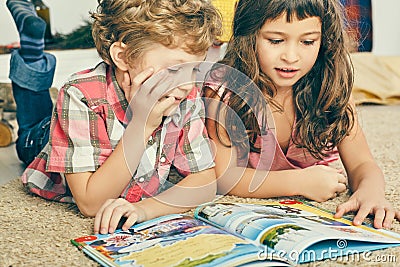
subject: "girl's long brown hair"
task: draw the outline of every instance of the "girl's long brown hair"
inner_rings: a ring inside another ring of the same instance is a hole
[[[259,89],[263,97],[269,105],[279,109],[279,105],[272,100],[276,93],[276,89],[272,80],[260,71],[256,53],[256,37],[259,31],[266,21],[275,19],[286,13],[288,23],[295,18],[300,20],[311,17],[320,17],[322,24],[322,39],[319,54],[315,64],[309,73],[299,80],[293,87],[293,96],[295,107],[296,117],[294,143],[306,149],[316,158],[321,159],[327,152],[337,146],[349,133],[354,123],[354,112],[349,102],[353,83],[353,70],[347,47],[347,37],[344,24],[343,9],[338,0],[242,0],[238,2],[234,18],[233,29],[233,36],[228,44],[225,56],[219,63],[229,66],[247,75]],[[256,144],[256,138],[263,132],[256,117],[252,111],[254,94],[245,92],[249,85],[243,85],[235,92],[231,91],[228,106],[235,111],[246,128],[246,134],[249,139],[250,151],[260,151]],[[236,127],[228,118],[226,123],[232,144],[239,147],[244,146],[243,133],[232,134]],[[224,81],[228,89],[230,81]],[[225,99],[227,89],[221,99]]]

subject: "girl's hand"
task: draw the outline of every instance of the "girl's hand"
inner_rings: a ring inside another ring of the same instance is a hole
[[[117,228],[119,223],[122,219],[126,218],[126,221],[122,224],[122,229],[126,230],[134,224],[138,222],[142,222],[146,220],[146,215],[145,210],[141,208],[139,203],[131,203],[126,200],[122,198],[116,199],[110,199],[106,201],[96,214],[94,222],[94,233],[96,234],[100,233],[101,234],[113,233]]]
[[[343,171],[335,169],[334,168],[322,165],[316,165],[303,169],[302,176],[305,178],[299,178],[304,180],[300,182],[300,190],[299,194],[307,198],[315,201],[322,202],[337,196],[337,194],[345,191],[347,187],[346,188],[347,178],[343,175]]]
[[[396,211],[390,203],[385,199],[384,193],[380,192],[376,192],[376,190],[372,188],[371,190],[367,190],[359,189],[355,191],[348,201],[338,206],[336,211],[335,218],[341,218],[345,214],[351,211],[357,211],[357,213],[353,220],[353,225],[361,225],[365,218],[370,214],[374,214],[375,216],[373,224],[375,228],[390,228],[393,220],[395,217],[400,222],[400,211]]]

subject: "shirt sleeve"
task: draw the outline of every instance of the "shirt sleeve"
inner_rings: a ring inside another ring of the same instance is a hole
[[[205,115],[204,104],[201,98],[199,97],[193,99],[187,100],[186,107],[189,112],[186,112],[183,127],[179,137],[174,161],[174,165],[178,171],[180,173],[185,176],[214,167],[214,158],[205,125]]]
[[[55,109],[53,113],[49,143],[50,147],[49,159],[47,165],[47,171],[66,173],[71,173],[91,171],[95,171],[108,157],[112,151],[112,146],[107,133],[105,109],[104,105],[100,105],[95,107],[89,107],[83,93],[77,88],[73,86],[65,86],[59,93]]]

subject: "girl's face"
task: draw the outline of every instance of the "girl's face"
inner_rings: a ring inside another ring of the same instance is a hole
[[[321,20],[317,17],[310,17],[299,21],[295,16],[290,24],[286,20],[286,13],[275,20],[267,20],[260,30],[256,38],[256,51],[260,67],[263,73],[270,77],[277,87],[277,90],[282,89],[290,89],[296,82],[310,71],[316,61],[320,47],[321,41]]]

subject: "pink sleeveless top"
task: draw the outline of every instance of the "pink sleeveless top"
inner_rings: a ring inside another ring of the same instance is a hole
[[[282,150],[273,132],[269,130],[269,133],[258,138],[256,145],[261,148],[261,153],[253,152],[249,152],[249,156],[247,164],[243,160],[238,162],[239,166],[272,171],[304,168],[316,165],[327,165],[332,162],[338,160],[339,156],[337,149],[327,152],[328,156],[321,160],[314,158],[305,148],[299,148],[290,140],[286,155]]]
[[[238,165],[241,167],[248,167],[256,169],[276,171],[281,170],[296,169],[309,167],[315,165],[327,165],[339,159],[339,154],[337,148],[335,148],[331,151],[325,151],[327,156],[321,160],[315,158],[304,148],[300,148],[290,139],[286,153],[284,153],[279,144],[273,131],[269,130],[266,134],[259,137],[256,142],[256,146],[261,148],[261,153],[255,152],[249,152],[248,159],[238,159]],[[209,80],[203,85],[217,92],[220,97],[224,91],[222,87],[218,89],[219,84],[213,81]],[[229,92],[225,97],[224,102],[227,103],[229,96]],[[295,134],[292,131],[292,136]]]

